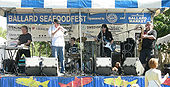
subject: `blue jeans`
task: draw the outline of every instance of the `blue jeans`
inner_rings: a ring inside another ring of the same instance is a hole
[[[59,72],[64,73],[65,68],[64,70],[65,66],[64,65],[64,52],[63,47],[52,46],[52,57],[53,57],[57,58],[57,56],[59,60],[61,65],[61,71]]]

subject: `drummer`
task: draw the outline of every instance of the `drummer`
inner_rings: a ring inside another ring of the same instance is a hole
[[[66,44],[65,47],[66,52],[69,52],[69,49],[73,47],[77,47],[79,46],[75,43],[76,39],[75,37],[71,37],[70,42],[69,40],[69,44]]]

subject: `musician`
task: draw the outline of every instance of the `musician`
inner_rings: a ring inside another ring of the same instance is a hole
[[[16,62],[17,65],[19,60],[24,53],[25,57],[31,57],[30,52],[30,51],[29,47],[32,40],[32,37],[30,33],[28,33],[28,27],[27,26],[23,26],[21,27],[22,33],[19,37],[17,45],[24,45],[24,46],[28,48],[26,49],[22,49],[18,50],[15,60]]]
[[[66,44],[65,48],[67,53],[69,53],[69,57],[72,55],[70,54],[78,53],[78,45],[74,42],[76,42],[76,38],[75,37],[71,37],[69,44]],[[79,67],[81,67],[80,63],[81,65],[81,60],[79,58],[78,61],[77,61],[79,65]],[[77,56],[79,56],[78,54]],[[72,50],[72,51],[71,52],[71,50]],[[67,59],[66,60],[67,62]]]
[[[156,40],[157,36],[157,32],[154,30],[153,29],[153,24],[151,22],[147,22],[146,26],[145,24],[146,30],[145,28],[144,33],[145,34],[141,35],[142,39],[142,48],[140,52],[140,57],[139,58],[143,66],[144,68],[145,66],[145,70],[146,72],[149,68],[149,66],[145,64],[147,64],[147,63],[151,58],[152,51],[155,45]]]
[[[57,57],[55,58],[59,57],[61,68],[60,74],[61,73],[65,73],[65,67],[64,64],[65,66],[64,61],[64,45],[65,47],[64,34],[66,30],[67,32],[67,30],[63,28],[60,24],[60,20],[54,19],[54,25],[49,28],[48,32],[52,40],[52,57]]]
[[[105,47],[106,43],[109,42],[111,43],[109,44],[113,44],[113,38],[111,33],[108,29],[107,25],[106,24],[102,24],[102,28],[101,26],[102,29],[98,35],[97,37],[97,41],[101,41],[100,50],[100,56],[105,57],[105,56],[110,57],[111,57],[111,50],[110,49]]]
[[[119,75],[123,74],[122,73],[122,68],[120,62],[116,62],[115,66],[112,68],[112,71],[118,74]]]
[[[75,37],[71,37],[69,44],[66,44],[65,48],[67,53],[68,51],[69,53],[69,49],[72,47],[77,47],[78,49],[78,45],[76,43],[75,45],[76,38]]]

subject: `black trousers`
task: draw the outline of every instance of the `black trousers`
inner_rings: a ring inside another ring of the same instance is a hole
[[[103,57],[111,57],[111,50],[109,48],[103,47],[102,49],[102,45],[101,47],[100,50],[100,56]],[[105,50],[102,50],[103,48]]]
[[[142,49],[140,53],[140,55],[139,60],[140,60],[142,64],[146,64],[145,68],[144,66],[145,69],[144,74],[148,69],[149,71],[149,67],[148,63],[151,58],[151,53],[152,49]]]
[[[21,59],[22,54],[24,54],[26,58],[27,57],[31,57],[30,50],[23,49],[19,49],[21,50],[18,50],[15,60],[17,65],[18,64],[20,57]]]

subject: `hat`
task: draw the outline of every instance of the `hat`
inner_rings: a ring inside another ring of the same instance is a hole
[[[56,19],[54,19],[54,22],[58,24],[60,24],[60,20]]]

